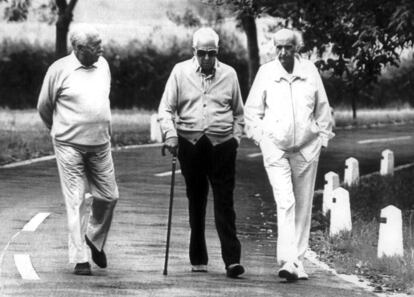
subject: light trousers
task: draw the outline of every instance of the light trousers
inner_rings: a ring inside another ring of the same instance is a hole
[[[54,141],[54,147],[58,168],[61,186],[66,206],[69,232],[68,242],[70,263],[81,263],[89,261],[89,249],[86,244],[85,239],[85,234],[99,250],[103,249],[111,225],[114,209],[119,196],[118,189],[115,179],[115,175],[110,146],[110,144],[99,150],[93,149],[90,150]],[[92,194],[86,196],[86,192]]]
[[[274,197],[277,209],[277,224],[278,228],[277,249],[277,260],[280,265],[288,261],[302,261],[307,248],[310,234],[311,217],[314,189],[318,163],[320,150],[312,160],[306,161],[300,152],[281,152],[270,139],[265,138],[260,142],[265,168],[272,187]]]

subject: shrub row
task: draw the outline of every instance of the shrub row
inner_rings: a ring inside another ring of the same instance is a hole
[[[111,67],[112,76],[111,102],[113,107],[120,108],[128,108],[135,107],[149,109],[153,109],[157,107],[170,72],[175,64],[192,56],[191,43],[191,38],[177,38],[171,37],[160,46],[151,36],[143,40],[134,39],[122,46],[112,42],[105,48],[105,55]],[[17,41],[3,39],[0,44],[0,107],[17,108],[33,108],[36,104],[37,98],[45,72],[54,59],[53,46],[49,44],[34,44],[23,40]],[[394,75],[380,80],[378,84],[372,86],[369,93],[360,94],[358,101],[358,107],[386,106],[407,103],[414,105],[414,97],[410,95],[414,90],[414,62],[409,66],[400,71],[394,69]],[[244,45],[236,35],[228,32],[220,32],[222,42],[219,56],[220,60],[234,67],[237,71],[244,101],[248,93],[248,79],[247,56]],[[346,85],[341,79],[331,77],[323,80],[332,106],[349,105],[350,100]]]

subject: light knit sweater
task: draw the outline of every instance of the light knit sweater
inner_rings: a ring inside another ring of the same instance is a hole
[[[80,145],[91,146],[101,145],[110,142],[111,126],[111,118],[109,97],[111,76],[107,61],[102,56],[92,67],[86,67],[82,65],[76,57],[74,53],[69,55],[54,62],[49,68],[44,79],[37,106],[40,115],[44,123],[51,131],[52,138],[57,141]]]
[[[202,78],[197,61],[194,58],[177,64],[172,71],[165,88],[158,111],[161,127],[166,138],[174,137],[178,134],[194,144],[205,134],[214,145],[221,143],[233,137],[239,142],[242,134],[244,124],[243,113],[243,107],[237,75],[233,68],[223,63],[217,61],[214,75],[209,78]]]

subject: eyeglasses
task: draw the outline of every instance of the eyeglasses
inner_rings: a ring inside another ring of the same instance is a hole
[[[207,51],[203,50],[196,50],[196,53],[198,57],[205,57],[207,54],[209,57],[213,57],[217,56],[217,50],[211,50]]]

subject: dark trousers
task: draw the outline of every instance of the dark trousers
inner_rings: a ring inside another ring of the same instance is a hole
[[[233,192],[235,184],[235,167],[236,153],[238,145],[237,141],[233,138],[223,143],[213,146],[207,137],[203,136],[195,145],[183,138],[179,136],[179,148],[178,157],[180,162],[182,173],[185,179],[187,195],[189,203],[189,216],[191,232],[189,253],[190,257],[190,261],[192,265],[206,265],[208,262],[208,256],[205,238],[205,218],[208,192],[209,188],[208,181],[210,181],[213,190],[215,223],[221,244],[222,257],[226,266],[235,263],[240,263],[241,246],[236,234],[236,230],[235,221],[236,217],[233,205]]]

